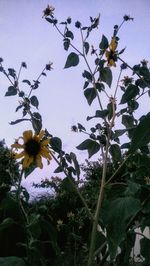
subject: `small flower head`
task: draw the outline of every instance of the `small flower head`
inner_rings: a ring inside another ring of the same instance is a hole
[[[148,61],[144,59],[141,61],[141,63],[143,67],[147,67]]]
[[[127,86],[133,82],[133,78],[132,77],[124,76],[124,79],[120,80],[122,81],[124,86]]]
[[[130,15],[124,15],[123,19],[125,20],[123,21],[127,21],[132,20],[133,22],[134,18],[130,17]]]
[[[73,125],[71,128],[71,131],[76,132],[78,132],[78,130],[77,126]]]
[[[46,64],[46,70],[50,71],[54,68],[52,68],[53,63],[51,62],[48,64]]]
[[[67,213],[67,217],[72,220],[73,220],[75,215],[72,211]]]
[[[117,61],[117,50],[116,52],[117,44],[118,44],[116,39],[117,38],[113,37],[109,45],[109,50],[106,50],[105,55],[107,59],[107,62],[108,66],[114,66],[115,68],[116,64],[115,62]]]
[[[15,153],[15,159],[18,159],[23,158],[23,167],[24,169],[29,167],[32,163],[35,163],[36,166],[42,169],[43,167],[42,161],[42,157],[43,157],[50,161],[52,159],[51,155],[52,151],[49,149],[48,145],[50,141],[49,139],[45,138],[44,137],[45,133],[42,129],[38,135],[35,134],[34,136],[32,130],[28,130],[23,132],[23,137],[20,137],[15,143],[11,145],[12,149],[19,150],[17,149],[22,149],[24,150],[20,153]],[[23,141],[23,144],[21,144],[17,141],[20,139],[24,140]]]
[[[123,70],[127,69],[127,64],[126,63],[122,63],[120,67],[121,67],[122,71]]]
[[[81,23],[78,21],[75,22],[75,27],[77,28],[81,28]]]
[[[57,222],[57,228],[59,232],[60,230],[63,225],[63,220],[59,219]]]
[[[150,177],[146,177],[145,180],[146,184],[149,185],[150,185]]]
[[[53,17],[53,13],[55,9],[53,6],[48,5],[44,11],[42,12],[44,13],[43,16],[44,17],[50,16]]]
[[[27,64],[24,62],[22,62],[22,67],[27,68]]]

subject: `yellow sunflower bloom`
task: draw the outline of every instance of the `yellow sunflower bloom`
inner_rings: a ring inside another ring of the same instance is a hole
[[[112,67],[110,66],[112,66],[116,67],[116,63],[115,63],[117,60],[117,54],[116,50],[117,46],[117,42],[115,37],[113,37],[110,44],[109,45],[109,50],[106,50],[105,55],[107,59],[107,62],[108,66]]]
[[[32,163],[35,163],[37,167],[41,168],[42,169],[43,168],[42,157],[46,158],[49,162],[52,158],[51,153],[53,152],[48,148],[49,140],[50,139],[44,138],[43,140],[44,134],[45,136],[45,131],[42,130],[38,135],[34,134],[34,136],[32,130],[28,130],[23,132],[23,137],[21,137],[13,144],[11,145],[12,149],[19,150],[17,149],[22,149],[24,150],[19,153],[15,153],[14,155],[15,159],[19,159],[23,157],[23,164],[22,164],[24,169],[29,167]],[[18,141],[19,139],[23,139],[23,144],[18,143]]]

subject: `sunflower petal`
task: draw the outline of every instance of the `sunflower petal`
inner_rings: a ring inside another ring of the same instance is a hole
[[[116,38],[112,38],[110,45],[110,50],[112,50],[114,52],[115,51],[117,47],[117,43]]]
[[[17,143],[15,143],[11,145],[12,148],[21,149],[19,148],[24,148],[24,145]]]
[[[33,161],[34,157],[33,159],[33,156],[29,156],[26,152],[23,162],[23,168],[28,168]]]
[[[51,160],[52,158],[49,153],[50,152],[44,149],[41,149],[40,151],[40,155],[45,158]]]
[[[33,133],[32,135],[32,130],[27,130],[29,131],[24,131],[23,133],[23,137],[25,144],[28,140],[32,139],[32,137]]]
[[[37,166],[41,169],[43,168],[42,159],[40,155],[37,155],[35,161]]]
[[[22,158],[25,154],[25,152],[23,150],[21,153],[17,154],[18,153],[14,154],[14,158],[17,159],[18,159]]]
[[[43,136],[44,136],[45,132],[44,130],[41,130],[38,136],[40,140]]]
[[[46,139],[41,142],[41,146],[47,146],[49,143],[49,139]]]

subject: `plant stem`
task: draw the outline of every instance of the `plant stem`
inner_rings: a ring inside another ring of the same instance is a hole
[[[88,207],[88,206],[84,198],[80,192],[78,188],[72,180],[66,169],[63,169],[64,172],[72,186],[78,195],[82,202],[87,212],[88,216],[91,221],[93,221],[93,219],[94,219],[92,214],[89,208]],[[61,165],[61,164],[58,160],[54,155],[54,154],[51,153],[51,154],[53,158],[57,163],[60,167]]]
[[[90,249],[89,253],[89,257],[87,266],[92,266],[93,261],[94,257],[95,244],[96,240],[97,226],[100,213],[100,212],[102,205],[104,192],[105,184],[106,175],[107,167],[107,161],[109,149],[110,143],[110,137],[112,128],[114,124],[115,116],[116,118],[115,109],[115,103],[114,101],[112,102],[113,106],[113,116],[110,124],[107,141],[106,144],[106,148],[104,156],[103,167],[101,183],[98,200],[97,203],[96,209],[94,217],[92,232],[91,237]]]

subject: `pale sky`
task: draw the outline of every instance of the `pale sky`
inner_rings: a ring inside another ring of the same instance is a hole
[[[122,56],[131,66],[138,63],[143,59],[147,59],[150,63],[150,0],[144,0],[73,0],[57,0],[48,2],[44,0],[0,0],[0,55],[4,60],[4,65],[6,68],[13,67],[17,72],[22,61],[26,61],[28,68],[23,70],[19,81],[26,79],[32,80],[36,79],[43,68],[49,61],[53,62],[54,71],[47,72],[47,77],[42,77],[39,89],[35,91],[35,95],[39,97],[39,110],[43,118],[43,128],[47,128],[53,135],[61,138],[63,142],[63,147],[67,152],[72,151],[76,152],[82,161],[87,157],[87,153],[76,150],[74,147],[86,138],[86,135],[72,133],[70,129],[72,125],[78,122],[86,126],[86,117],[93,115],[98,107],[96,102],[90,109],[83,95],[83,82],[82,73],[86,68],[83,62],[77,68],[63,69],[68,53],[72,51],[70,48],[69,52],[64,52],[62,39],[52,26],[42,18],[42,13],[45,8],[49,4],[55,7],[55,14],[59,21],[64,21],[68,16],[72,17],[73,25],[78,20],[87,26],[90,16],[95,17],[100,13],[101,15],[99,30],[93,32],[91,39],[94,45],[98,47],[102,34],[105,34],[110,41],[112,34],[114,24],[121,24],[122,18],[125,14],[134,17],[134,21],[128,22],[124,25],[119,34],[120,40],[119,48],[127,47],[125,52]],[[0,98],[0,110],[1,114],[0,121],[1,126],[0,135],[0,139],[5,138],[7,146],[10,146],[14,141],[14,139],[20,136],[24,130],[32,128],[30,124],[26,123],[11,126],[8,122],[21,118],[21,113],[14,113],[18,103],[18,98],[14,96],[10,97],[3,97],[9,85],[9,83],[0,72],[0,87],[1,91]],[[28,180],[34,181],[35,176],[46,177],[51,177],[53,167],[48,166],[42,170],[36,170]],[[149,102],[145,97],[145,101],[141,107],[140,112],[148,112],[150,107]],[[77,30],[75,30],[76,44],[80,48],[80,39]],[[23,90],[29,90],[25,84],[19,83]],[[118,70],[113,70],[116,76]],[[89,121],[88,128],[92,127]]]

